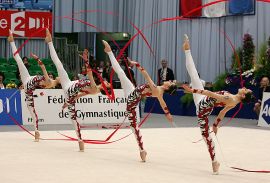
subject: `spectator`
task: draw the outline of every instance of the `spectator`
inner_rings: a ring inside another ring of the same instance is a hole
[[[0,89],[5,89],[5,85],[3,83],[5,79],[5,77],[4,73],[0,72]]]
[[[81,79],[76,75],[74,75],[72,79],[72,81],[75,81]]]
[[[19,78],[19,82],[17,86],[19,90],[23,90],[24,88],[23,84],[21,80],[21,78]]]
[[[81,72],[82,73],[78,74],[78,78],[81,79],[88,79],[86,67],[84,64],[81,68]]]
[[[173,71],[169,68],[168,68],[167,64],[168,66],[167,60],[163,59],[161,62],[162,68],[161,67],[158,71],[158,85],[162,85],[164,81],[174,80],[174,75]]]
[[[18,84],[18,88],[19,90],[23,90],[24,88],[23,84],[20,79],[20,82]]]
[[[104,61],[100,61],[99,64],[98,68],[97,66],[97,71],[101,74],[102,74],[104,69],[105,69],[105,65]]]
[[[22,82],[21,85],[19,85],[18,89],[21,90],[25,89],[24,88]]]
[[[48,73],[49,78],[53,80],[55,79],[53,74],[52,73]]]
[[[27,58],[26,56],[22,58],[23,62],[26,66],[29,66],[28,56]]]
[[[269,79],[269,78],[265,76],[263,77],[262,78],[260,82],[259,94],[258,99],[254,106],[253,110],[255,111],[258,116],[259,116],[260,111],[261,107],[261,104],[264,91],[265,92],[270,92]]]
[[[102,78],[107,81],[110,82],[110,73],[109,73],[111,66],[111,62],[106,62],[104,69],[103,68]]]
[[[57,85],[51,88],[52,89],[61,89],[61,85],[59,82]],[[55,80],[55,76],[53,74],[49,72],[48,75],[50,79]],[[19,88],[20,88],[20,87],[19,86]]]

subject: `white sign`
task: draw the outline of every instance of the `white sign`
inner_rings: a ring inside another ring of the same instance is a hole
[[[124,97],[123,90],[114,90],[115,94],[115,100],[111,100],[105,95],[100,94],[96,95],[88,95],[77,100],[76,105],[76,109],[77,119],[80,124],[87,124],[110,123],[122,123],[127,115],[126,108],[126,100]],[[37,97],[34,97],[35,108],[38,116],[40,125],[45,124],[71,124],[69,117],[69,113],[67,109],[62,112],[62,107],[65,101],[63,89],[39,89],[34,91],[34,95]],[[22,98],[22,104],[23,124],[32,124],[32,119],[25,102],[25,96],[23,91],[21,92]],[[125,122],[128,122],[128,118],[126,118]],[[136,114],[139,114],[138,110]]]
[[[264,92],[263,94],[263,98],[262,100],[260,113],[259,117],[258,126],[265,127],[270,127],[270,93],[268,92]]]

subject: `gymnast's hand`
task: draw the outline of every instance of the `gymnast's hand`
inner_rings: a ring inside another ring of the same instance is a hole
[[[13,32],[12,34],[11,30],[9,30],[9,34],[8,39],[9,42],[14,42]]]
[[[185,51],[186,50],[190,50],[190,46],[188,37],[185,33],[184,37],[183,50]]]
[[[213,128],[213,132],[216,134],[214,135],[217,135],[218,127],[218,126],[213,125],[212,130]]]
[[[68,104],[65,102],[62,107],[62,110],[64,110],[67,106],[68,108]]]
[[[83,52],[83,56],[87,58],[88,58],[89,51],[87,51],[89,50],[85,48]]]
[[[132,60],[128,57],[127,56],[128,63],[130,67],[131,67],[135,66],[138,62]]]
[[[79,55],[81,54],[78,55],[86,62],[88,62],[89,61],[88,56],[88,51],[89,50],[85,49],[84,48],[83,55]]]
[[[189,85],[183,84],[182,86],[184,90],[188,93],[192,93],[193,89],[188,86]]]
[[[170,114],[166,114],[166,117],[169,122],[173,122],[173,118],[171,114],[169,113]]]
[[[52,39],[51,34],[48,28],[46,28],[46,33],[45,42],[47,43],[52,42]]]
[[[36,60],[40,59],[39,58],[38,56],[32,53],[31,52],[31,56]]]

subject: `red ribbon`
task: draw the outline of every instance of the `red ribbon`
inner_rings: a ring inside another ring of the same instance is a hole
[[[270,171],[266,170],[249,170],[235,167],[229,167],[236,170],[244,171],[245,172],[258,173],[270,173]]]
[[[132,134],[134,133],[131,133],[127,135],[125,135],[125,136],[118,139],[117,140],[109,141],[116,132],[118,130],[119,130],[124,122],[117,128],[117,129],[104,140],[91,140],[93,139],[82,140],[86,143],[93,144],[108,144],[112,143],[117,142],[126,138]],[[144,118],[140,123],[138,126],[140,128],[146,121],[146,120],[150,115],[155,105],[156,101],[156,99],[150,111]],[[58,133],[64,136],[65,137],[69,138],[70,140],[77,141],[77,139],[63,134],[62,133]]]
[[[33,134],[28,130],[21,125],[20,124],[18,121],[9,114],[7,112],[7,114],[14,123],[24,131],[31,135],[32,136],[34,136],[34,134]],[[42,140],[65,140],[70,141],[70,139],[49,139],[39,138]]]
[[[82,129],[93,128],[97,129],[95,128],[104,129],[114,129],[120,126],[118,125],[120,124],[115,124],[101,125],[95,124],[97,125],[80,125],[81,130]],[[127,126],[122,126],[121,129],[125,128],[129,128],[129,124],[128,126],[126,125]]]

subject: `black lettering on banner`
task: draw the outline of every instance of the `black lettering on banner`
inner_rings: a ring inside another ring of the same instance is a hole
[[[114,111],[114,115],[118,120],[119,118],[118,112],[120,111]]]
[[[102,100],[102,96],[98,96],[98,103],[101,103]]]
[[[119,119],[122,117],[128,116],[126,111],[114,111],[113,109],[109,109],[111,110],[96,112],[98,111],[87,111],[85,112],[80,110],[76,110],[76,114],[77,118],[84,120],[84,119],[89,118],[99,118],[110,117],[114,118]],[[67,112],[62,111],[60,112],[59,113],[59,118],[69,118],[69,113]]]
[[[29,117],[28,117],[27,121],[31,123],[35,122],[33,120],[33,118]],[[39,123],[44,123],[46,121],[44,119],[40,119],[39,117],[38,122]]]
[[[108,111],[104,111],[104,117],[107,117],[108,115]]]
[[[62,109],[61,113],[60,111],[58,116],[60,117],[58,118],[69,118],[69,113],[68,112],[64,112]]]
[[[61,104],[65,103],[66,100],[65,99],[62,94],[60,97],[52,96],[48,96],[47,99],[47,103],[49,104],[53,103],[54,104]]]
[[[61,104],[65,103],[66,100],[62,94],[60,97],[52,96],[48,96],[47,99],[47,103],[49,104],[53,103],[54,104]],[[87,104],[94,103],[92,98],[88,97],[90,98],[87,98],[83,97],[85,98],[80,98],[76,100],[76,103]]]
[[[118,105],[118,106],[123,103],[127,103],[127,102],[126,98],[122,97],[117,97],[113,100],[110,100],[109,98],[101,96],[98,96],[98,103],[108,104],[109,103],[117,103]]]
[[[93,103],[93,99],[91,98],[80,98],[76,100],[76,103],[80,103],[85,104],[83,103],[88,104]]]

